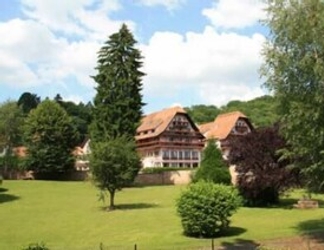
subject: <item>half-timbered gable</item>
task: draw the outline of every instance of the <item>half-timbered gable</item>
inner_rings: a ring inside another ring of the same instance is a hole
[[[253,130],[253,126],[247,117],[242,113],[238,111],[234,111],[236,112],[232,112],[218,115],[213,122],[203,124],[199,125],[199,129],[206,139],[216,139],[220,148],[222,149],[224,155],[227,156],[230,146],[228,142],[230,137],[235,136],[240,136],[249,133]]]

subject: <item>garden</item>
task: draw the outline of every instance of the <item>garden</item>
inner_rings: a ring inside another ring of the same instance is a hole
[[[186,190],[186,186],[158,186],[126,188],[116,194],[116,210],[109,212],[105,211],[109,200],[102,201],[96,188],[89,182],[37,181],[9,181],[5,180],[0,188],[0,219],[1,223],[0,240],[0,249],[21,249],[33,243],[43,243],[50,249],[132,249],[136,248],[140,250],[145,249],[211,249],[212,239],[203,239],[185,236],[181,225],[181,221],[176,211],[176,201],[181,193]],[[241,245],[255,246],[263,243],[272,245],[273,241],[278,247],[270,249],[290,249],[281,247],[280,240],[291,239],[297,237],[323,243],[324,237],[319,233],[324,232],[324,222],[323,213],[324,195],[313,195],[312,198],[319,201],[320,207],[316,209],[298,209],[292,207],[304,194],[303,190],[294,190],[281,197],[280,205],[266,208],[256,208],[240,207],[236,213],[230,218],[231,222],[229,228],[221,235],[213,240],[216,249],[223,247],[223,249],[254,249],[252,248],[232,248]]]

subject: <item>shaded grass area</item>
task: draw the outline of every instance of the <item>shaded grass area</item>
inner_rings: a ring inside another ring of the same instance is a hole
[[[19,197],[18,196],[6,193],[9,190],[5,188],[0,188],[0,204],[6,202],[14,201],[15,200],[19,199]]]
[[[150,249],[210,249],[212,239],[198,239],[185,237],[182,233],[180,220],[176,213],[175,202],[184,186],[163,186],[132,188],[127,188],[116,194],[116,200],[117,210],[110,212],[105,211],[106,204],[98,201],[98,191],[88,182],[20,181],[4,181],[0,191],[0,219],[1,223],[0,238],[0,249],[17,249],[35,242],[43,242],[51,249],[99,249],[100,244],[108,249],[134,249],[135,243],[138,250]],[[288,197],[284,197],[280,206],[269,208],[241,208],[232,218],[231,227],[221,236],[214,240],[214,244],[225,249],[250,249],[242,247],[252,247],[257,245],[259,241],[276,238],[317,233],[324,232],[324,208],[312,210],[304,210],[292,209],[292,205],[301,197],[301,192],[294,192]],[[324,196],[319,195],[314,198],[324,201]],[[11,199],[7,196],[15,197]]]

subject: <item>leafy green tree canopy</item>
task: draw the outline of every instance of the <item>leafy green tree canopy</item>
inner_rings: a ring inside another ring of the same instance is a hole
[[[115,192],[122,189],[122,188],[131,184],[134,180],[141,166],[141,162],[139,156],[136,151],[136,146],[133,140],[127,138],[127,137],[122,136],[105,142],[91,143],[92,154],[90,155],[91,169],[96,186],[103,192],[108,191],[110,196],[110,201],[109,210],[113,210],[115,206],[114,202]]]
[[[317,191],[323,188],[324,180],[324,156],[323,152],[324,144],[324,43],[323,35],[324,23],[324,2],[320,0],[268,0],[267,14],[267,18],[264,23],[270,30],[269,40],[265,46],[263,53],[265,62],[261,70],[262,75],[266,77],[266,85],[275,95],[279,103],[279,113],[282,126],[282,132],[288,143],[291,147],[286,151],[285,156],[291,159],[295,159],[295,165],[300,168],[310,190]]]
[[[24,136],[28,150],[28,154],[27,163],[28,169],[33,170],[38,174],[43,174],[47,178],[55,178],[56,174],[62,174],[72,169],[74,165],[74,159],[72,155],[72,151],[75,146],[73,142],[75,137],[77,137],[77,133],[75,130],[71,119],[62,107],[54,101],[45,100],[35,109],[31,111],[26,120]]]

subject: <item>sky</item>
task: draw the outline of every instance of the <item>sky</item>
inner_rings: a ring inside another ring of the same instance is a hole
[[[127,25],[137,41],[136,47],[140,50],[143,57],[143,71],[146,75],[143,79],[143,100],[146,104],[143,109],[144,113],[153,112],[176,105],[187,107],[200,104],[222,106],[233,100],[247,101],[268,93],[263,86],[263,79],[258,75],[263,59],[261,55],[262,47],[268,34],[266,27],[262,26],[259,20],[265,18],[264,6],[261,0],[68,0],[64,1],[50,0],[0,0],[0,102],[18,99],[23,92],[30,92],[44,99],[48,97],[52,99],[58,93],[67,101],[82,102],[86,103],[94,99],[96,82],[90,77],[96,74],[97,52],[111,34],[118,32],[123,22]]]

